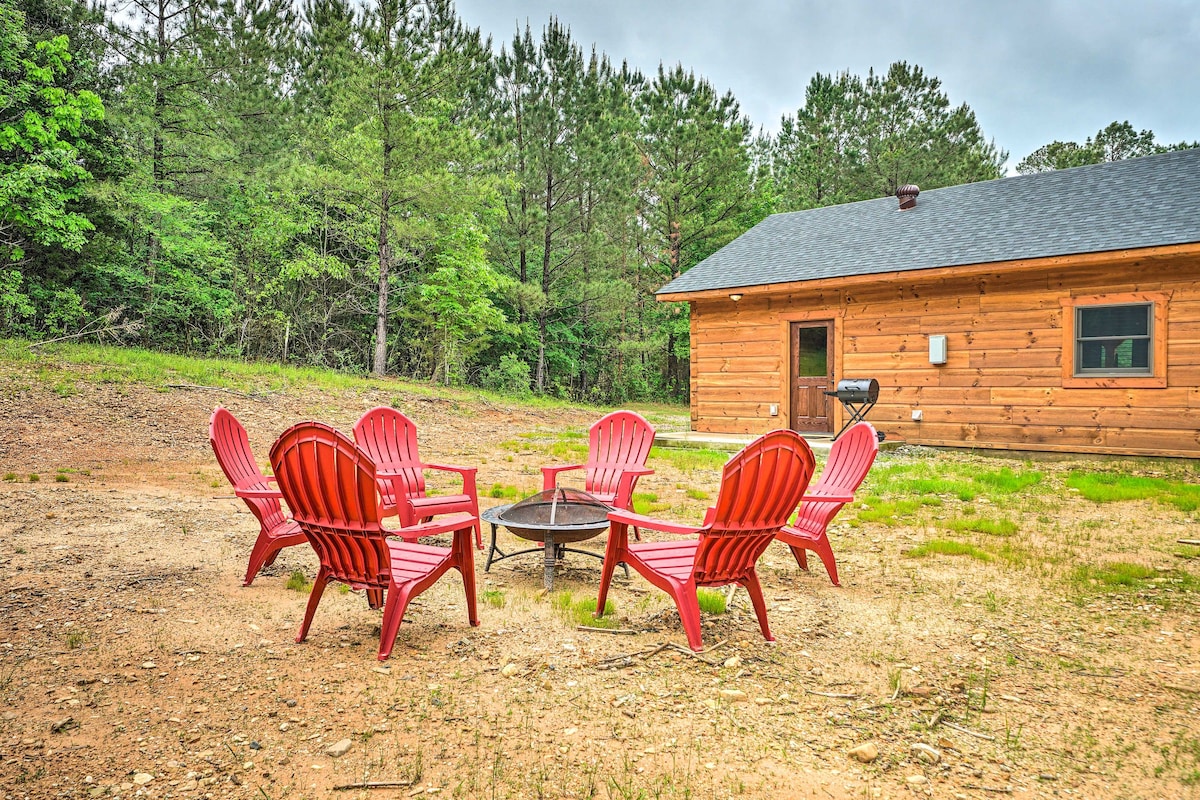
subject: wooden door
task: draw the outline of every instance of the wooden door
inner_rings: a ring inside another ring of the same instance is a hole
[[[799,432],[833,432],[833,404],[836,399],[823,393],[833,390],[834,360],[830,345],[833,340],[833,321],[820,322],[797,322],[790,325],[790,428]]]

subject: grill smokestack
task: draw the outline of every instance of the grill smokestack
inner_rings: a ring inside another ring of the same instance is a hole
[[[915,207],[918,194],[919,194],[919,187],[912,184],[900,186],[895,193],[899,200],[899,206],[900,210],[907,210]]]

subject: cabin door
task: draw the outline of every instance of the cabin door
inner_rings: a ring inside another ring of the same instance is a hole
[[[833,390],[834,361],[830,346],[833,339],[833,321],[821,322],[793,322],[790,327],[790,427],[798,432],[832,433],[832,415],[834,398],[823,393]]]

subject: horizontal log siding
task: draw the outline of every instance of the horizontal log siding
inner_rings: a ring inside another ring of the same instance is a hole
[[[1200,457],[1200,258],[1189,256],[1098,265],[1093,257],[1083,266],[1028,267],[1008,274],[965,269],[963,278],[941,271],[935,278],[847,284],[847,289],[767,293],[746,289],[738,303],[721,296],[692,301],[692,428],[706,432],[756,434],[788,425],[786,321],[835,319],[843,348],[834,354],[837,377],[876,377],[881,385],[880,399],[867,418],[892,437],[920,444],[1093,453]],[[1063,297],[1160,291],[1168,294],[1167,388],[1063,388]],[[928,335],[947,335],[948,362],[941,367],[928,364]],[[923,422],[912,422],[913,409],[923,410]],[[778,418],[768,414],[771,403],[780,406]]]

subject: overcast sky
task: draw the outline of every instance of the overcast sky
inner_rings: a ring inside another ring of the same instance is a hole
[[[1111,122],[1128,120],[1137,130],[1151,129],[1160,143],[1200,140],[1200,0],[776,0],[455,0],[462,19],[492,36],[496,46],[510,43],[518,27],[530,23],[536,38],[552,14],[571,28],[573,38],[588,51],[593,44],[618,64],[623,60],[653,77],[660,62],[670,66],[679,63],[708,79],[719,91],[731,90],[753,123],[775,132],[782,114],[795,112],[803,102],[805,88],[814,74],[847,71],[865,77],[869,68],[884,72],[892,62],[904,60],[939,78],[953,106],[966,102],[975,112],[985,135],[1009,153],[1009,172],[1025,155],[1053,140],[1081,142]]]

